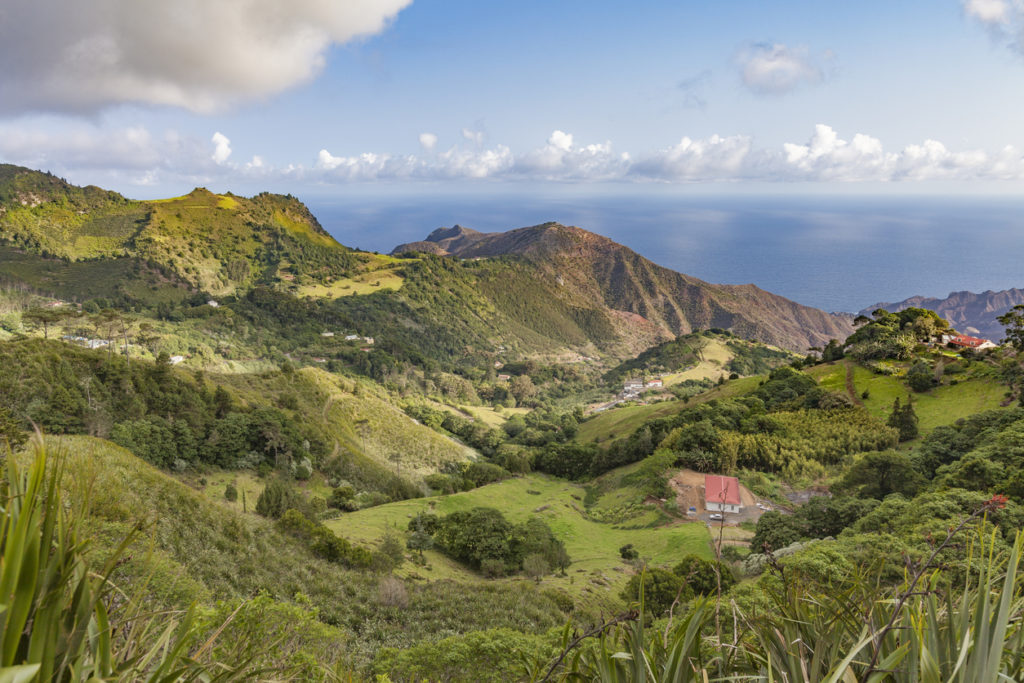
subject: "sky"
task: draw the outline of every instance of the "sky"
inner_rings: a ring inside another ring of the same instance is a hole
[[[3,0],[0,12],[0,161],[52,171],[75,183],[100,185],[137,198],[181,195],[196,185],[246,194],[267,190],[308,196],[458,194],[536,190],[567,193],[724,192],[1013,194],[1024,188],[1024,0],[925,0],[838,2],[787,0],[656,1],[494,0]]]

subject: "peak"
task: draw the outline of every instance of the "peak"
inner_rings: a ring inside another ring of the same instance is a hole
[[[450,228],[438,228],[429,234],[425,241],[432,242],[440,242],[446,239],[455,238],[465,236],[474,236],[482,234],[477,231],[456,224]]]

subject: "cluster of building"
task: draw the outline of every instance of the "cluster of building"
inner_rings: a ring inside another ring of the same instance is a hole
[[[631,378],[625,380],[621,394],[624,399],[628,399],[636,397],[645,390],[649,389],[660,388],[664,386],[663,378],[657,377],[644,381],[643,379]]]

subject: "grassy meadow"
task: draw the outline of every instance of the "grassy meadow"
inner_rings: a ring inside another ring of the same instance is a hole
[[[1005,396],[1006,387],[988,374],[983,366],[955,376],[958,380],[956,384],[945,383],[927,392],[915,393],[897,376],[876,374],[849,359],[840,362],[818,366],[810,370],[810,374],[817,379],[823,388],[847,394],[847,373],[852,371],[852,382],[856,400],[861,402],[873,415],[884,421],[888,418],[895,400],[906,401],[908,395],[912,397],[922,436],[938,426],[952,423],[976,413],[999,408]],[[866,399],[861,396],[866,390],[869,394]]]
[[[589,520],[584,512],[585,489],[580,485],[539,474],[532,474],[461,493],[402,501],[346,514],[325,524],[339,535],[366,543],[375,543],[388,532],[403,536],[410,521],[420,512],[444,515],[481,506],[498,508],[511,522],[521,522],[533,515],[540,517],[564,543],[573,562],[566,577],[548,576],[541,581],[544,585],[560,587],[577,596],[585,594],[617,594],[628,579],[629,566],[619,556],[619,548],[631,542],[655,566],[671,565],[690,553],[711,558],[710,536],[705,526],[697,523],[684,523],[663,527],[640,529],[626,529]],[[486,581],[476,573],[435,550],[426,551],[428,567],[419,567],[407,562],[399,572],[404,576],[435,580]]]

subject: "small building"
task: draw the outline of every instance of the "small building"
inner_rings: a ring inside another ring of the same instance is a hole
[[[739,483],[737,478],[717,475],[705,475],[705,506],[708,511],[738,513],[742,508],[742,504],[739,491]]]
[[[176,355],[169,358],[169,362],[173,365],[179,364],[185,360],[185,357],[180,355]]]
[[[662,378],[652,378],[645,383],[645,388],[659,388],[663,387],[663,382]]]
[[[976,350],[982,350],[996,348],[996,344],[990,340],[966,335],[956,335],[949,338],[947,343],[951,346],[959,348],[968,348]]]
[[[363,337],[364,344],[365,343],[369,345],[374,345],[375,341],[373,337]]]
[[[624,381],[623,392],[625,394],[634,394],[638,393],[644,389],[644,382],[640,379],[628,379]]]
[[[216,308],[220,305],[216,300],[211,299],[207,301],[207,305],[211,307]]]
[[[497,374],[497,379],[501,381],[509,381],[512,377],[508,374]]]
[[[344,339],[347,341],[355,341],[360,339],[359,335],[353,334],[348,334],[350,335],[346,335]]]
[[[324,337],[334,337],[335,333],[331,331],[323,331],[325,332],[321,332],[321,336]]]

